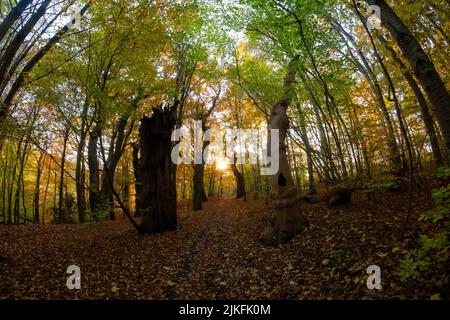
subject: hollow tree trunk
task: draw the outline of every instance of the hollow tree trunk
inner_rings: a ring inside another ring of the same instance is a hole
[[[297,55],[289,64],[288,72],[285,78],[284,83],[285,92],[284,97],[277,102],[272,109],[269,121],[269,129],[279,129],[279,168],[277,174],[271,176],[271,205],[274,210],[271,226],[267,227],[262,233],[260,239],[264,243],[272,245],[276,244],[285,243],[302,231],[307,223],[306,218],[302,215],[300,205],[297,196],[297,189],[293,181],[287,157],[286,137],[289,124],[289,120],[287,116],[287,110],[292,98],[292,84],[295,78],[295,64],[299,58]],[[268,150],[270,150],[271,143],[269,137],[268,146]]]
[[[141,157],[139,160],[139,167],[142,183],[139,208],[136,209],[141,212],[142,218],[140,228],[142,233],[159,233],[176,229],[177,223],[176,192],[176,187],[175,166],[172,162],[171,157],[171,134],[176,122],[176,114],[177,104],[169,108],[165,108],[153,109],[153,113],[151,117],[144,117],[141,121],[141,125],[139,130],[141,146]]]

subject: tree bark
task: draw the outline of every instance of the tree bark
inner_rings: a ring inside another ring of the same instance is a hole
[[[69,128],[67,127],[64,132],[63,143],[63,148],[61,156],[60,181],[59,179],[59,192],[58,213],[58,223],[66,223],[67,221],[66,211],[66,207],[65,205],[63,210],[64,190],[64,175],[66,156],[66,152],[67,144],[69,133]]]
[[[244,177],[243,176],[237,167],[236,164],[231,164],[231,168],[234,175],[236,179],[236,199],[245,198],[246,194]]]
[[[6,81],[8,81],[9,70],[12,62],[16,54],[20,48],[23,42],[42,16],[44,15],[51,0],[45,0],[35,12],[31,16],[27,21],[23,27],[19,30],[5,49],[4,53],[1,57],[0,72],[0,91],[1,93],[6,85]]]
[[[91,214],[93,220],[97,220],[99,218],[99,214],[101,210],[101,201],[99,192],[100,182],[99,173],[98,150],[98,141],[100,134],[100,129],[96,126],[90,134],[88,145],[88,157],[89,179],[89,201]]]
[[[399,66],[405,79],[406,79],[415,96],[420,108],[422,116],[423,121],[427,132],[435,159],[436,166],[440,166],[444,164],[443,157],[440,149],[436,132],[434,125],[432,116],[430,113],[427,101],[420,88],[416,81],[412,75],[407,69],[403,62],[397,55],[394,49],[388,45],[386,40],[381,36],[377,38],[384,44],[386,48],[390,53],[393,59]]]
[[[77,150],[76,163],[76,171],[75,175],[76,183],[77,209],[79,223],[84,223],[85,221],[86,206],[85,185],[85,172],[83,164],[84,152],[87,134],[86,125],[86,121],[88,105],[89,104],[85,103],[81,117],[80,139]]]
[[[34,223],[39,224],[40,217],[39,212],[40,192],[40,185],[41,177],[43,166],[43,153],[41,153],[37,162],[37,166],[36,181],[34,195],[33,201],[34,205]]]
[[[124,151],[128,136],[126,133],[126,128],[129,116],[125,115],[120,119],[115,133],[112,138],[108,157],[103,169],[104,172],[108,171],[109,177],[114,183],[115,174],[118,163]],[[103,203],[104,203],[106,211],[109,211],[109,218],[114,221],[115,217],[115,208],[113,198],[113,194],[108,179],[108,177],[105,173],[102,177],[101,189],[100,194]]]
[[[172,146],[171,139],[172,130],[176,123],[176,114],[178,103],[177,101],[171,108],[165,107],[153,108],[153,113],[151,117],[144,117],[141,121],[139,132],[141,143],[141,157],[139,160],[139,169],[142,182],[142,186],[140,198],[140,204],[138,210],[142,216],[140,227],[141,233],[159,233],[176,229],[177,223],[175,164],[172,163],[171,156],[171,150]]]
[[[297,110],[299,114],[299,120],[300,124],[301,136],[302,141],[305,146],[305,150],[307,159],[308,184],[308,196],[312,196],[316,194],[316,191],[314,181],[313,165],[312,154],[312,147],[309,140],[307,133],[305,119],[303,112],[301,108],[300,104],[296,104]]]
[[[38,50],[34,56],[29,59],[23,68],[20,72],[15,80],[11,85],[9,91],[5,94],[5,98],[3,101],[0,97],[0,123],[4,120],[7,115],[9,111],[9,108],[19,90],[23,85],[28,74],[37,64],[59,41],[70,29],[68,24],[61,29],[52,37],[48,41],[42,48]],[[80,15],[82,15],[88,10],[90,3],[89,1],[80,11]],[[4,93],[0,92],[0,95]]]
[[[295,56],[289,64],[288,72],[284,80],[284,85],[285,95],[273,106],[269,120],[269,129],[278,129],[280,134],[279,139],[279,169],[277,174],[271,176],[271,205],[274,210],[271,226],[267,227],[261,234],[260,239],[263,243],[273,245],[287,242],[303,230],[307,222],[306,218],[302,215],[299,200],[297,197],[297,189],[293,181],[287,157],[286,137],[289,124],[289,120],[287,116],[287,111],[292,99],[292,85],[295,79],[295,65],[300,56]],[[269,137],[268,146],[268,150],[270,150],[271,145]]]
[[[193,211],[197,211],[202,209],[202,202],[204,202],[204,168],[204,164],[195,164],[194,166],[193,183]]]
[[[139,154],[140,148],[137,144],[133,143],[132,146],[132,150],[133,166],[135,181],[135,216],[140,216],[140,208],[142,208],[141,202],[142,188],[142,180],[140,167],[140,163]]]
[[[383,92],[380,84],[375,74],[371,68],[367,59],[360,48],[359,50],[356,43],[350,34],[336,21],[332,19],[332,23],[342,37],[344,41],[348,40],[355,48],[360,59],[361,59],[362,66],[351,51],[351,47],[347,45],[350,54],[351,54],[355,64],[358,69],[365,77],[371,86],[374,93],[381,112],[384,118],[385,125],[387,132],[387,143],[390,154],[390,161],[395,175],[402,175],[404,170],[400,153],[397,141],[395,137],[395,132],[391,117],[384,100]]]
[[[193,185],[193,211],[197,211],[202,209],[202,203],[207,201],[207,196],[205,191],[204,182],[204,176],[205,166],[203,156],[205,149],[211,143],[208,141],[202,141],[202,164],[194,164]],[[203,135],[207,131],[206,122],[206,116],[202,116],[198,119],[202,121],[202,129]]]
[[[381,20],[385,27],[389,30],[403,54],[408,61],[414,74],[417,78],[422,86],[431,104],[435,116],[440,126],[447,150],[450,150],[450,97],[445,85],[433,64],[417,40],[411,32],[397,15],[384,0],[365,0],[370,5],[376,5],[380,7],[381,11]]]
[[[4,39],[3,38],[14,23],[21,15],[25,10],[32,2],[32,0],[20,0],[16,5],[8,14],[0,25],[0,41]]]

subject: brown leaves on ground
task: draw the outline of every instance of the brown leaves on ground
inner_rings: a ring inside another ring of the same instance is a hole
[[[443,279],[430,279],[402,284],[398,275],[400,262],[412,240],[399,241],[398,235],[405,213],[407,203],[403,194],[384,194],[365,202],[361,202],[340,210],[327,210],[323,204],[305,205],[305,213],[312,225],[289,243],[276,247],[264,246],[258,242],[259,233],[270,220],[270,210],[261,202],[251,201],[246,203],[232,199],[210,199],[201,212],[190,212],[180,209],[178,230],[158,235],[141,236],[124,220],[76,225],[38,225],[0,226],[0,298],[35,299],[49,298],[57,299],[295,299],[428,298],[437,292],[433,282]],[[379,291],[366,289],[367,267],[375,264],[381,267],[383,289]],[[66,268],[73,264],[81,267],[81,290],[68,290]],[[429,200],[416,194],[409,236],[414,239],[414,224],[418,215],[430,206]]]

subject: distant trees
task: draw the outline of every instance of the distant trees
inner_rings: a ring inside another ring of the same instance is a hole
[[[13,7],[0,26],[0,42],[4,47],[1,53],[0,74],[0,121],[3,121],[8,114],[10,107],[19,91],[23,86],[28,75],[44,57],[61,39],[69,30],[73,20],[59,30],[51,37],[38,49],[37,48],[47,30],[55,24],[56,18],[60,17],[67,9],[67,6],[63,6],[53,19],[46,21],[37,27],[38,22],[42,20],[47,13],[52,0],[46,0],[35,4],[31,1],[21,0]],[[80,9],[80,16],[83,16],[89,8],[90,0]],[[70,1],[67,5],[72,5],[75,1]]]

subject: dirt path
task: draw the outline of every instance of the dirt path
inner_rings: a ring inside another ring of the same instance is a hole
[[[428,297],[435,292],[429,283],[402,284],[398,278],[399,262],[408,248],[393,247],[404,212],[402,199],[389,198],[356,205],[336,213],[328,211],[321,205],[308,206],[304,211],[312,226],[287,244],[276,247],[264,246],[257,241],[260,230],[269,222],[270,210],[260,202],[244,202],[232,199],[209,199],[203,211],[192,213],[179,209],[179,230],[158,235],[139,236],[126,220],[78,225],[40,225],[0,226],[0,298],[57,299],[89,298],[100,299],[294,299],[311,298],[316,299],[339,298],[403,298]],[[367,265],[378,264],[383,272],[383,292],[368,290],[365,285]],[[72,264],[80,266],[82,275],[81,290],[68,290],[66,268]],[[428,207],[422,198],[414,207],[413,220]]]
[[[227,270],[234,271],[240,263],[232,258],[240,258],[250,243],[246,243],[243,237],[248,233],[251,226],[245,224],[245,216],[246,211],[241,202],[233,199],[217,199],[213,202],[207,203],[204,212],[200,213],[205,217],[201,220],[199,228],[192,229],[187,226],[188,230],[181,229],[187,233],[181,235],[181,239],[186,238],[194,239],[188,250],[181,254],[178,260],[182,262],[178,265],[177,271],[170,280],[170,285],[165,286],[166,299],[182,298],[191,298],[193,292],[199,298],[204,298],[207,291],[211,297],[224,298],[231,287],[226,280],[231,278]],[[257,243],[255,238],[252,242]],[[198,222],[194,221],[194,225]]]

